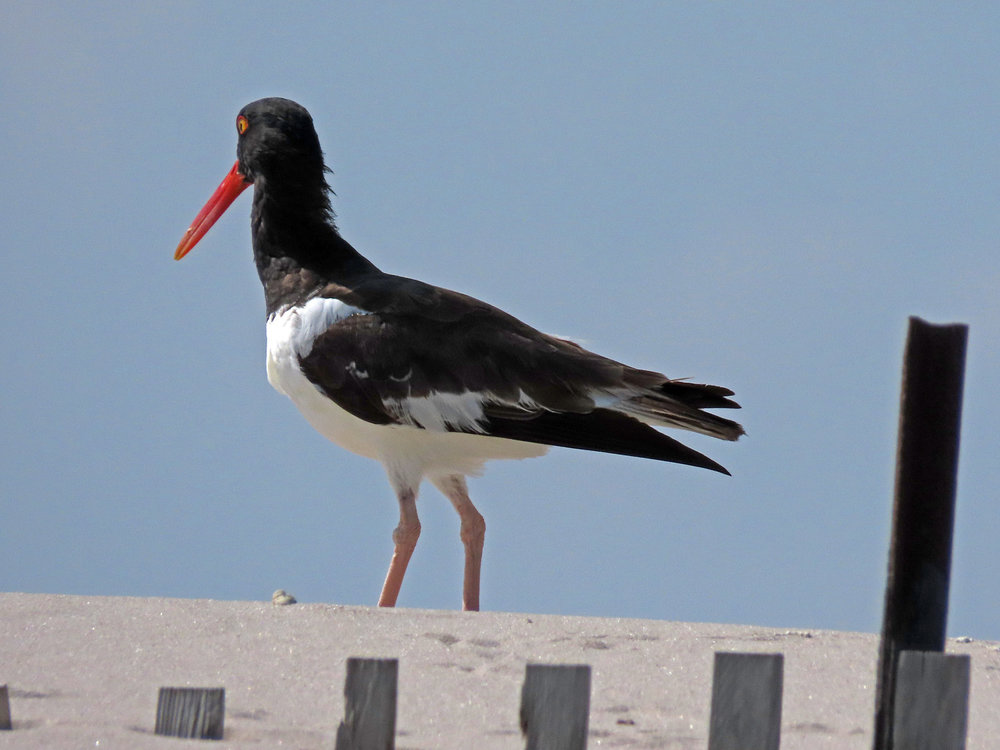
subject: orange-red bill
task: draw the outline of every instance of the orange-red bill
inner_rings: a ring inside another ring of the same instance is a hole
[[[241,193],[252,184],[238,172],[238,160],[196,217],[184,235],[175,252],[174,259],[179,260],[187,254],[209,230],[217,220]]]

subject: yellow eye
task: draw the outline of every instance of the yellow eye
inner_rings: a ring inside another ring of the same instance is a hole
[[[239,115],[236,120],[236,127],[239,135],[243,135],[248,128],[249,124],[247,119],[244,115]]]

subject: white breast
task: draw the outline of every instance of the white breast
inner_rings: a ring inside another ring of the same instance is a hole
[[[279,392],[289,397],[318,432],[345,449],[373,458],[377,458],[371,433],[375,427],[345,411],[323,394],[302,372],[298,359],[311,353],[315,338],[336,322],[352,315],[365,313],[338,300],[314,298],[302,306],[290,308],[270,316],[267,322],[267,374],[270,384]]]

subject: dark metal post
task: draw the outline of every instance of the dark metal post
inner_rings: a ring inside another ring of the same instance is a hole
[[[892,723],[898,655],[903,650],[943,652],[946,630],[965,357],[968,328],[964,325],[933,325],[911,316],[904,359],[892,529],[876,692],[874,750],[893,750]]]

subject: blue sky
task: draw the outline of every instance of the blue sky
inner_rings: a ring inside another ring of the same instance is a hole
[[[949,633],[1000,639],[1000,584],[996,535],[1000,470],[995,426],[1000,420],[1000,138],[1000,12],[994,4],[604,3],[259,3],[6,4],[0,38],[0,88],[4,93],[0,214],[5,250],[0,477],[0,562],[4,590],[87,594],[265,599],[281,586],[305,601],[374,604],[390,554],[397,507],[380,466],[327,444],[265,380],[263,296],[251,261],[247,194],[182,263],[171,259],[180,236],[235,159],[235,112],[259,96],[287,96],[310,108],[331,166],[341,232],[382,268],[483,297],[544,330],[585,340],[592,349],[642,367],[734,388],[749,435],[734,445],[695,436],[686,441],[730,468],[733,477],[637,459],[554,450],[544,459],[492,465],[470,488],[488,523],[482,603],[486,609],[875,631],[879,629],[889,530],[901,356],[908,315],[970,325]],[[402,606],[454,608],[460,604],[462,554],[457,519],[448,502],[427,484],[419,501],[424,530],[401,594]]]

